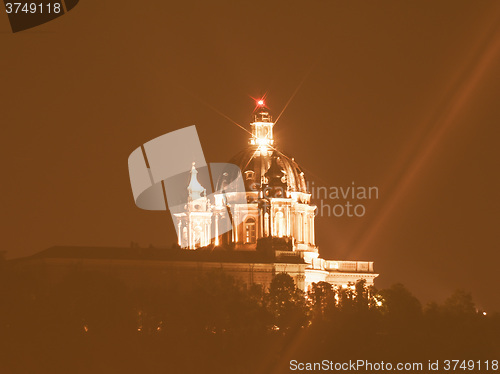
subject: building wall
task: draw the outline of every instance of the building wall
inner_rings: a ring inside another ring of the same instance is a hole
[[[340,286],[355,282],[360,279],[366,279],[368,285],[372,285],[377,274],[357,272],[333,272],[325,270],[307,268],[308,264],[278,263],[237,263],[215,262],[175,261],[146,260],[93,259],[63,258],[43,258],[39,259],[28,259],[18,264],[39,275],[49,286],[59,283],[67,276],[76,270],[98,272],[112,276],[123,282],[130,288],[135,289],[174,285],[180,282],[189,282],[202,273],[219,269],[239,280],[247,284],[256,283],[268,288],[275,274],[286,273],[293,278],[298,288],[306,291],[313,282],[325,281]]]

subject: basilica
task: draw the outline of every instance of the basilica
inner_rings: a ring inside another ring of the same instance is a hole
[[[169,207],[177,232],[177,244],[169,248],[141,247],[136,243],[124,248],[113,247],[59,246],[48,248],[31,256],[11,262],[15,266],[19,266],[34,274],[42,274],[41,281],[55,285],[77,270],[105,273],[124,282],[128,287],[140,289],[165,287],[191,281],[206,272],[221,271],[246,284],[257,284],[267,289],[276,274],[285,273],[291,276],[299,289],[307,291],[313,283],[322,281],[330,283],[335,287],[352,288],[358,280],[364,280],[370,287],[378,275],[374,271],[373,262],[323,259],[316,244],[315,221],[317,207],[312,204],[304,173],[296,161],[280,151],[273,136],[274,121],[264,103],[260,101],[251,124],[249,144],[227,164],[210,164],[214,186],[208,187],[201,177],[207,168],[205,164],[185,160],[181,170],[188,170],[177,176],[174,191],[182,191],[182,197]],[[166,147],[164,143],[152,141],[134,151],[129,159],[129,171],[136,205],[144,209],[165,209],[164,194],[159,187],[173,186],[155,173],[164,160],[174,160],[174,167],[181,161],[160,152],[177,152],[182,142],[177,140]],[[132,176],[143,178],[137,187]],[[185,131],[196,135],[194,126]],[[223,165],[214,173],[215,165]]]
[[[321,258],[315,242],[315,218],[316,206],[311,204],[311,195],[308,191],[304,173],[294,159],[287,156],[278,150],[273,135],[274,121],[263,101],[259,101],[251,125],[251,134],[248,146],[234,157],[230,162],[238,167],[226,170],[218,179],[211,200],[207,195],[206,188],[198,182],[196,166],[193,162],[189,181],[187,184],[188,200],[183,212],[174,214],[178,237],[178,245],[185,250],[193,250],[209,246],[220,246],[236,251],[271,251],[277,260],[282,263],[288,259],[299,259],[305,264],[299,275],[297,284],[306,290],[314,282],[325,281],[335,286],[347,287],[364,278],[366,285],[373,285],[373,281],[379,275],[374,273],[373,262],[329,260]],[[242,178],[244,185],[244,198],[234,190],[232,182],[238,178]]]

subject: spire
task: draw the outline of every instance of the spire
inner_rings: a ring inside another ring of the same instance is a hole
[[[193,162],[192,165],[190,182],[187,189],[188,189],[189,197],[190,200],[195,200],[199,199],[206,194],[206,190],[205,189],[199,182],[197,178],[198,171],[196,170],[195,166],[195,162]]]
[[[254,123],[257,122],[272,123],[272,117],[269,112],[269,110],[265,103],[263,99],[261,99],[257,101],[257,105],[255,110],[254,111]]]

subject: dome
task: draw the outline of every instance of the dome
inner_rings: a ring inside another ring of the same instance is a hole
[[[273,180],[282,172],[281,179],[282,183],[286,186],[287,191],[294,192],[308,193],[304,174],[298,164],[292,159],[277,150],[262,150],[255,146],[251,146],[236,154],[230,161],[230,163],[237,165],[241,171],[247,192],[255,191],[261,188],[261,182],[268,183],[269,174],[265,176],[269,170],[272,174]],[[237,177],[234,170],[223,173],[216,184],[216,191],[223,191],[226,184],[227,185]]]
[[[216,183],[216,191],[230,193],[235,188],[233,183],[241,172],[247,194],[247,202],[255,201],[260,197],[279,196],[291,198],[302,203],[310,203],[310,198],[303,172],[296,162],[275,148],[273,133],[274,123],[268,109],[262,104],[254,114],[254,120],[251,124],[251,134],[248,147],[234,156],[229,162],[239,167],[228,168],[221,173]],[[269,188],[279,189],[282,191],[271,194]]]

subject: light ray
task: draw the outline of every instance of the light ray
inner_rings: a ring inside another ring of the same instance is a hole
[[[292,94],[282,110],[279,114],[275,121],[275,125],[277,123],[287,108],[302,86],[306,79],[308,77],[316,63],[313,63],[309,69],[308,69],[303,77]]]
[[[414,182],[418,174],[430,160],[433,154],[455,123],[460,111],[464,108],[488,70],[491,66],[495,56],[500,50],[500,38],[497,34],[495,39],[487,46],[467,78],[463,80],[456,92],[453,96],[446,110],[441,113],[435,121],[435,130],[430,133],[426,142],[420,150],[417,150],[416,154],[410,164],[397,183],[387,203],[382,207],[380,212],[371,223],[371,224],[361,237],[359,242],[355,246],[351,255],[356,256],[365,251],[369,245],[373,245],[375,238],[379,235],[387,221],[391,218],[399,201],[415,183]],[[405,163],[399,163],[402,169]]]
[[[250,131],[246,129],[246,128],[235,121],[221,111],[216,108],[207,102],[185,88],[186,87],[178,86],[191,96],[196,99],[201,103],[229,121],[237,126],[249,134],[252,135]]]

